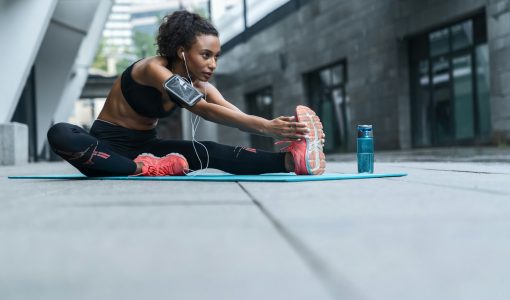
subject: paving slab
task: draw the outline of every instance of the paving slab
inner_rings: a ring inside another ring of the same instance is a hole
[[[461,173],[461,179],[458,172],[430,171],[427,163],[417,163],[407,177],[335,182],[301,183],[283,186],[271,186],[258,183],[241,184],[296,244],[304,248],[311,261],[315,262],[326,275],[328,285],[336,291],[339,300],[346,286],[360,299],[510,299],[510,262],[506,259],[510,249],[510,200],[507,187],[499,189],[484,186],[493,181],[498,185],[510,182],[510,176],[495,174]],[[355,163],[330,163],[327,170],[351,172]],[[401,170],[407,163],[377,165],[382,172]],[[484,189],[472,188],[475,183]]]
[[[10,180],[0,176],[0,299],[140,299],[378,299],[510,299],[510,261],[506,258],[510,250],[510,214],[510,163],[394,161],[388,158],[387,162],[376,162],[376,172],[407,172],[409,176],[398,178],[314,182],[279,183],[151,182],[36,180]],[[64,163],[44,163],[21,168],[0,167],[1,175],[60,174],[76,173],[74,169]],[[328,172],[356,173],[356,161],[328,162]]]
[[[450,171],[454,172],[477,173],[505,174],[510,175],[510,171],[508,167],[510,163],[477,163],[455,162],[380,162],[376,161],[374,165],[374,173],[383,173],[392,170],[400,170],[403,172],[410,172],[415,169],[434,171]],[[357,173],[357,164],[355,160],[350,161],[334,162],[328,162],[328,171],[338,171],[348,173]]]
[[[0,242],[0,299],[237,299],[289,299],[333,299],[328,289],[308,265],[236,183],[148,182],[33,180],[11,180],[3,176],[0,180]],[[43,174],[57,170],[75,172],[65,166],[48,164],[31,168],[30,173]],[[21,170],[3,168],[5,176]]]
[[[390,173],[403,172],[409,175],[404,177],[392,178],[392,180],[407,182],[421,183],[429,185],[449,187],[490,193],[510,195],[510,164],[498,164],[456,163],[415,163],[403,162],[401,163],[379,163],[375,165],[375,172],[380,173]],[[354,161],[349,163],[336,163],[331,166],[328,171],[332,171],[344,173],[352,173],[356,166]]]
[[[2,245],[0,252],[0,299],[265,299],[269,291],[277,299],[330,299],[326,291],[294,251],[284,242],[254,206],[198,206],[161,208],[157,207],[119,205],[115,207],[89,207],[50,209],[33,214],[6,216],[0,217],[0,238]]]
[[[18,180],[0,179],[0,186],[2,180],[8,181],[9,187],[0,188],[1,192],[9,195],[0,205],[22,206],[28,204],[35,205],[39,204],[50,205],[85,205],[89,206],[130,205],[138,206],[175,205],[209,204],[213,205],[230,204],[251,204],[250,200],[236,184],[206,182],[201,184],[193,184],[193,182],[172,182],[152,181],[139,184],[126,181],[97,181],[75,180]]]

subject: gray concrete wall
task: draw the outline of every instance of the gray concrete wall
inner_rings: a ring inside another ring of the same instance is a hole
[[[18,165],[23,164],[28,162],[28,129],[27,125],[14,122],[12,123],[8,123],[0,124],[0,166],[5,165]]]
[[[493,138],[496,144],[504,143],[510,141],[510,0],[502,1],[490,1],[488,8],[488,22],[489,44],[491,64],[491,97]]]
[[[406,149],[411,147],[410,91],[409,86],[408,55],[406,37],[452,21],[485,8],[487,12],[488,35],[491,61],[492,89],[491,96],[493,136],[510,134],[510,101],[509,87],[502,82],[510,82],[510,46],[510,26],[509,1],[475,0],[421,1],[403,1],[353,0],[349,1],[320,0],[308,2],[295,12],[223,55],[218,68],[217,84],[224,97],[244,109],[244,96],[249,92],[271,85],[273,89],[275,116],[292,114],[295,105],[307,102],[302,75],[306,73],[343,59],[347,60],[348,80],[346,90],[350,106],[349,140],[354,141],[355,124],[370,123],[374,125],[378,149]],[[219,141],[227,143],[249,143],[249,136],[236,130],[220,128]],[[280,57],[284,57],[288,67],[281,68]],[[350,142],[350,150],[354,150],[356,143]]]

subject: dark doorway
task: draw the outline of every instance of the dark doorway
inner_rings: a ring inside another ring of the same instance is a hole
[[[310,107],[316,112],[321,119],[326,137],[326,142],[324,146],[324,151],[329,153],[333,152],[346,151],[348,146],[347,131],[347,127],[349,123],[349,104],[347,100],[345,89],[346,77],[346,64],[344,60],[342,62],[305,74],[305,79]]]
[[[254,115],[262,117],[270,120],[273,119],[273,101],[272,90],[270,87],[266,87],[246,95],[246,101],[247,109],[248,113]],[[274,140],[271,138],[252,134],[250,137],[251,147],[255,148],[269,151],[273,151],[274,147]]]

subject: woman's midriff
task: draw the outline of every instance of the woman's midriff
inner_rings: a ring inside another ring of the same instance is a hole
[[[120,78],[117,78],[106,100],[105,104],[98,117],[99,119],[127,128],[137,130],[150,130],[156,127],[158,120],[157,118],[150,118],[139,115],[134,111],[123,97],[120,86]]]

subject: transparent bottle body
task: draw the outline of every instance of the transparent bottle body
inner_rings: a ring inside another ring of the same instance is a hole
[[[374,169],[374,150],[373,129],[373,125],[357,125],[357,153],[358,173],[373,173]]]
[[[374,173],[374,141],[372,137],[358,137],[357,140],[357,155],[358,173]]]

